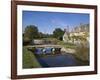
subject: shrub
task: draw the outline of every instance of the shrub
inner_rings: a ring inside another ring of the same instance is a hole
[[[89,61],[89,47],[86,46],[86,44],[82,44],[82,43],[76,47],[75,50],[76,51],[75,56],[81,60],[84,61]]]
[[[35,52],[36,48],[34,47],[28,47],[27,49],[30,51]]]

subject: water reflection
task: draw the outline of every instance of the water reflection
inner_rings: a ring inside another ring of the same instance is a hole
[[[62,52],[60,52],[60,49],[58,50],[56,48],[38,48],[35,50],[35,54],[37,54],[37,59],[41,65],[44,67],[64,67],[64,66],[77,66],[78,65],[78,63],[76,59],[72,54],[69,54],[69,53],[62,53]],[[38,56],[38,55],[45,54],[44,56]],[[55,54],[55,55],[52,55],[52,54]],[[51,54],[51,55],[50,55]]]
[[[52,56],[52,55],[40,57],[37,58],[40,63],[43,67],[58,67],[71,66],[77,66],[78,65],[77,61],[74,57],[73,55],[69,54],[63,54],[65,55],[60,54],[58,55],[56,55]]]

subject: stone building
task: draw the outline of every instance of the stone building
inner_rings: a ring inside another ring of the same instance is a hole
[[[64,32],[65,30],[65,32],[63,36],[63,41],[66,43],[79,43],[83,41],[84,40],[88,41],[89,43],[89,32],[85,31],[87,30],[82,28],[87,28],[85,27],[80,28],[82,27],[76,27],[75,29],[69,32],[70,31],[65,29]]]

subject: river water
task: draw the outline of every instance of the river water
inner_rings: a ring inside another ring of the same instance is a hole
[[[39,57],[37,57],[37,59],[42,66],[42,67],[65,67],[65,66],[78,66],[79,64],[78,64],[78,60],[72,54],[69,54],[69,53],[59,53],[60,54],[50,55],[50,54],[52,54],[52,53],[50,53],[50,50],[49,49],[46,49],[47,50],[47,53],[48,53],[47,55],[44,56],[39,56]],[[39,54],[42,54],[41,50],[40,49],[37,50],[37,53],[39,55]],[[49,54],[49,55],[48,54]]]
[[[63,54],[65,55],[60,54],[58,55],[51,56],[53,55],[51,55],[43,57],[39,57],[38,60],[40,64],[44,67],[58,67],[71,66],[78,66],[78,62],[73,55],[69,54]]]

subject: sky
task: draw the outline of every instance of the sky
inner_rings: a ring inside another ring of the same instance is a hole
[[[62,30],[67,29],[67,26],[69,26],[69,30],[70,30],[79,25],[81,24],[79,23],[88,24],[89,24],[89,14],[77,13],[71,13],[57,12],[49,12],[45,11],[47,12],[39,11],[23,11],[22,16],[22,23],[23,33],[24,31],[26,26],[30,25],[34,25],[38,27],[39,32],[45,33],[52,34],[55,28],[61,28]]]

